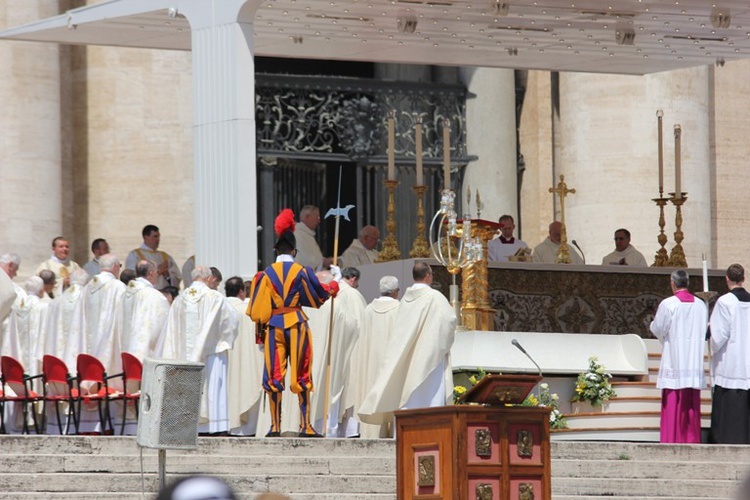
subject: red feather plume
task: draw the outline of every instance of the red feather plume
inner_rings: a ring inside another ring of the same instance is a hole
[[[287,208],[282,210],[279,214],[275,220],[274,227],[275,232],[278,238],[287,230],[294,232],[296,224],[294,214],[292,210]]]

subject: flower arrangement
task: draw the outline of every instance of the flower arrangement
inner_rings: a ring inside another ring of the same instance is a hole
[[[571,402],[587,402],[596,407],[600,407],[612,397],[616,395],[615,391],[610,384],[611,374],[607,373],[604,366],[598,363],[598,357],[590,357],[588,371],[579,374],[577,378],[574,395]]]
[[[487,376],[487,372],[483,368],[479,367],[477,373],[468,378],[470,383],[471,383],[471,387],[475,386],[482,379]],[[454,405],[467,391],[466,386],[456,385],[453,391],[453,399]]]
[[[558,406],[559,396],[555,393],[551,393],[547,383],[541,383],[540,388],[539,397],[532,393],[528,395],[522,404],[524,406],[542,406],[549,407],[552,409],[550,413],[550,427],[553,429],[563,429],[567,428],[567,422],[563,415],[559,410]]]

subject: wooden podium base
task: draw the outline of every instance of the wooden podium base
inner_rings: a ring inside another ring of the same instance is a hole
[[[402,500],[436,499],[455,500],[551,500],[549,425],[549,407],[456,405],[443,407],[396,411],[397,460],[397,499]]]

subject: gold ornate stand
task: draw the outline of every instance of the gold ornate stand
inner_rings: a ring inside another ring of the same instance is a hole
[[[469,330],[494,330],[494,315],[496,310],[491,307],[489,299],[488,288],[487,253],[487,244],[501,227],[499,223],[492,221],[477,219],[472,219],[471,236],[480,238],[482,246],[482,259],[466,267],[463,272],[462,289],[462,320],[464,326]]]
[[[384,180],[385,184],[388,190],[387,218],[386,225],[387,236],[384,241],[383,247],[376,262],[384,262],[398,260],[402,258],[395,235],[396,230],[395,199],[395,189],[400,182],[393,180]]]
[[[651,200],[656,203],[660,210],[659,222],[660,232],[657,238],[660,248],[656,253],[654,262],[652,267],[665,267],[669,265],[669,260],[668,253],[665,247],[668,239],[664,231],[665,223],[664,207],[665,207],[670,198],[664,198],[660,192],[660,197]]]
[[[672,267],[687,267],[686,257],[683,248],[681,244],[684,238],[684,234],[681,228],[683,221],[681,207],[687,200],[686,192],[681,193],[681,198],[676,198],[674,193],[669,193],[671,196],[670,200],[676,207],[676,211],[675,222],[676,230],[674,234],[675,244],[670,254],[668,265]]]
[[[417,198],[417,218],[416,227],[417,235],[413,242],[412,248],[409,254],[410,258],[427,258],[431,256],[429,246],[425,236],[424,205],[423,198],[427,188],[425,185],[413,186],[413,190]]]

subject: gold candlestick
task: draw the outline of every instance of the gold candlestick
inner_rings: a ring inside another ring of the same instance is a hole
[[[376,262],[384,262],[398,260],[402,258],[395,235],[396,231],[395,188],[399,185],[399,181],[393,180],[385,180],[384,182],[388,190],[387,218],[386,225],[387,236],[384,241],[382,249]]]
[[[684,234],[681,228],[683,222],[681,208],[687,199],[687,192],[681,192],[678,198],[675,193],[668,193],[672,196],[670,200],[676,207],[676,211],[675,222],[676,230],[674,234],[675,244],[670,254],[668,265],[671,267],[687,267],[687,264],[685,254],[681,244],[684,238]]]
[[[428,243],[424,235],[425,231],[424,208],[423,197],[426,191],[427,187],[426,185],[416,185],[412,188],[417,198],[417,218],[416,227],[417,235],[413,242],[412,248],[409,254],[410,258],[430,258],[430,251]]]
[[[669,260],[668,253],[665,247],[668,239],[664,231],[665,223],[664,207],[670,199],[662,196],[660,192],[660,197],[651,200],[656,203],[660,210],[659,222],[660,232],[657,238],[658,243],[660,244],[660,248],[656,253],[654,262],[651,267],[665,267],[669,265]]]

